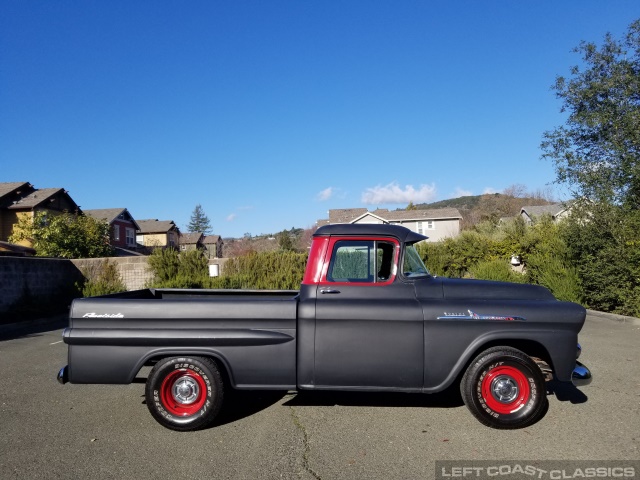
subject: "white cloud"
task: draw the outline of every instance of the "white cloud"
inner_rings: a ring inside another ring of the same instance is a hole
[[[226,221],[230,222],[235,220],[237,214],[233,213],[226,217]]]
[[[486,187],[483,192],[483,194],[492,194],[499,193],[497,190],[491,187]]]
[[[325,189],[318,193],[316,197],[318,201],[324,201],[328,200],[334,195],[335,191],[334,187],[329,187]]]
[[[370,205],[393,204],[403,204],[411,202],[416,203],[423,203],[431,201],[436,197],[436,189],[434,184],[428,185],[421,185],[419,189],[415,189],[412,185],[406,185],[403,190],[395,181],[385,186],[378,186],[366,189],[361,198],[362,202]]]
[[[465,190],[459,187],[456,187],[455,191],[452,193],[452,197],[450,198],[456,198],[473,195],[473,191]]]

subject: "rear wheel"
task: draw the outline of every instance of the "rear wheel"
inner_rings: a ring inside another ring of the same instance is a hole
[[[223,384],[221,376],[215,362],[208,358],[202,357],[170,357],[162,360],[156,364],[150,373],[146,384],[145,393],[147,406],[152,416],[162,425],[173,430],[182,431],[188,431],[203,428],[210,424],[219,412],[223,398]]]
[[[493,428],[506,429],[522,428],[536,422],[545,414],[547,407],[546,389],[543,375],[537,364],[528,356],[519,350],[507,347],[494,347],[483,352],[473,361],[463,376],[460,387],[464,402],[474,416],[482,423]]]

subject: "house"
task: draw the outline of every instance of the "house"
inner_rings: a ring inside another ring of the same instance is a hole
[[[137,221],[139,229],[136,239],[138,244],[148,248],[165,247],[178,247],[180,232],[178,227],[173,221],[169,220],[147,219],[149,220],[141,220]]]
[[[197,233],[188,233],[180,234],[179,239],[180,251],[204,250],[206,248],[203,244],[204,234],[195,232]]]
[[[205,248],[207,256],[210,259],[223,257],[223,247],[224,243],[221,236],[215,235],[206,235],[203,240],[203,244]]]
[[[539,206],[523,206],[520,213],[521,216],[528,225],[534,224],[536,219],[545,215],[549,215],[555,223],[558,221],[568,217],[573,206],[572,202],[562,203]]]
[[[112,208],[110,209],[92,209],[83,211],[85,214],[99,221],[103,221],[109,224],[111,231],[111,237],[110,242],[113,247],[117,249],[136,249],[136,232],[141,229],[138,224],[130,213],[126,208]]]
[[[64,188],[51,188],[37,189],[31,184],[27,182],[2,182],[0,186],[0,241],[7,241],[19,219],[24,216],[32,217],[39,212],[58,214],[65,212],[76,213],[82,213],[79,207]],[[24,241],[24,246],[31,246],[28,241]]]
[[[400,210],[390,211],[386,209],[378,209],[372,212],[365,208],[353,208],[351,209],[339,209],[329,210],[329,218],[317,221],[318,226],[331,224],[348,223],[391,224],[403,226],[413,231],[427,236],[429,241],[434,242],[457,236],[460,232],[460,224],[462,217],[456,208],[448,208],[425,210],[418,209],[412,210]]]

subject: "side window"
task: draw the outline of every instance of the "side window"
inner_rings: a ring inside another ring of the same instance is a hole
[[[347,282],[366,283],[385,282],[389,280],[395,272],[393,268],[394,256],[394,244],[389,242],[351,240],[336,242],[333,249],[331,260],[327,274],[327,281],[332,282]]]

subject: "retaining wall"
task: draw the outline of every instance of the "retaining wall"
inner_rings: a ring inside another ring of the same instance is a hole
[[[82,272],[105,260],[104,258],[92,259],[54,259],[34,257],[20,257],[0,256],[0,322],[16,321],[20,317],[27,317],[44,313],[48,314],[66,311],[72,299],[79,295],[75,286],[84,278]],[[133,257],[109,257],[108,261],[115,264],[127,290],[143,289],[153,276],[149,269],[147,256],[135,256]],[[210,264],[219,264],[220,274],[223,270],[227,259],[213,259]]]
[[[110,262],[116,265],[118,271],[128,291],[129,290],[136,290],[145,288],[148,282],[152,280],[153,276],[148,267],[148,257],[144,256],[134,256],[130,257],[113,257],[106,259]],[[70,260],[79,270],[84,270],[105,260],[101,257],[96,259],[78,259]]]
[[[27,257],[17,257],[1,256],[0,261],[0,321],[9,321],[9,314],[17,313],[27,316],[45,311],[52,313],[64,312],[75,295],[75,284],[83,279],[81,273],[70,260]]]

